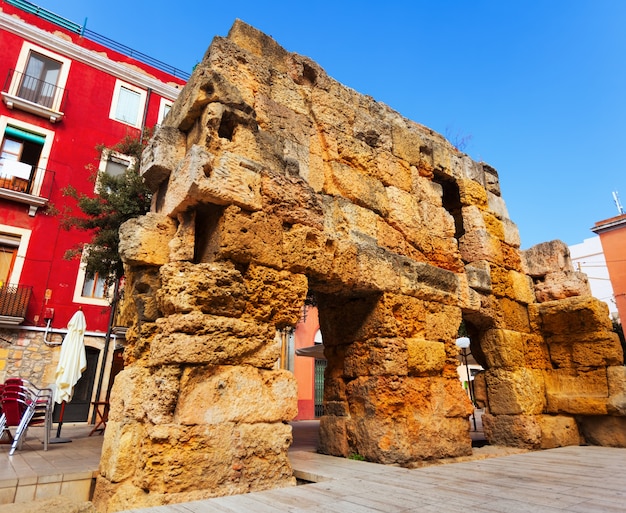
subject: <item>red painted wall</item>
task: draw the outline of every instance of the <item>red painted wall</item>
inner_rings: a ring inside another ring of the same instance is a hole
[[[127,134],[138,135],[140,130],[108,118],[116,77],[87,64],[72,59],[66,87],[66,94],[63,106],[64,120],[53,124],[45,118],[16,109],[8,109],[4,102],[0,102],[0,115],[54,131],[54,139],[47,167],[55,175],[49,203],[61,212],[67,207],[75,207],[74,201],[62,195],[62,190],[70,184],[82,193],[93,194],[94,185],[85,166],[92,164],[97,167],[100,155],[95,146],[102,144],[109,146],[115,144]],[[73,302],[73,297],[79,266],[79,260],[64,260],[64,253],[81,241],[88,240],[87,233],[76,230],[67,231],[61,228],[58,216],[47,213],[45,209],[39,208],[35,216],[28,216],[28,205],[0,198],[0,223],[33,230],[20,279],[20,285],[33,286],[33,291],[24,325],[44,326],[43,312],[46,307],[55,308],[55,314],[52,327],[63,328],[80,305],[86,315],[88,331],[106,331],[109,318],[109,308]],[[184,81],[91,42],[66,30],[66,36],[79,46],[105,53],[114,61],[128,62],[166,83],[184,86]],[[3,84],[11,69],[15,68],[24,39],[0,27],[0,76]],[[51,32],[64,32],[61,28],[1,1],[0,7],[4,13],[13,14],[30,24]],[[157,121],[161,97],[153,92],[149,92],[146,126],[153,127]],[[47,288],[51,291],[51,298],[46,302],[45,295]]]

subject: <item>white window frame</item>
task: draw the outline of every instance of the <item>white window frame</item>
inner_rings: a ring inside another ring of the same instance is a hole
[[[21,81],[22,74],[25,73],[29,58],[32,52],[38,53],[61,63],[61,68],[58,79],[56,84],[57,90],[51,107],[39,106],[31,102],[25,102],[32,105],[32,109],[26,109],[34,113],[49,118],[53,122],[57,121],[62,118],[62,114],[60,110],[72,60],[29,42],[24,42],[20,51],[15,69],[20,73],[14,73],[8,91],[8,95],[23,108],[29,105],[21,105],[22,103],[17,95]],[[8,106],[8,97],[5,96],[5,102]],[[55,112],[59,116],[54,116]]]
[[[8,225],[0,224],[0,233],[15,237],[19,237],[20,241],[10,277],[9,276],[8,284],[19,284],[20,279],[32,231],[27,229],[20,228]]]
[[[110,306],[112,295],[111,297],[112,291],[110,290],[105,298],[99,298],[87,297],[82,295],[83,288],[86,280],[86,264],[85,259],[89,250],[87,246],[83,250],[77,275],[73,298],[73,302],[77,303],[102,306]]]
[[[42,136],[45,140],[37,167],[33,175],[31,192],[29,193],[33,196],[39,196],[42,188],[44,179],[54,138],[54,131],[50,130],[15,119],[4,116],[0,116],[0,142],[4,140],[4,136],[7,126],[12,126]]]
[[[98,167],[98,173],[94,189],[94,192],[98,193],[100,186],[100,176],[106,174],[107,162],[113,157],[125,161],[129,163],[127,169],[130,169],[136,162],[136,158],[108,149],[102,150],[100,161]]]
[[[145,108],[147,97],[147,91],[123,81],[116,79],[116,82],[110,109],[109,118],[118,122],[137,128],[141,127],[143,115]],[[121,120],[116,117],[116,111],[120,96],[120,92],[122,88],[130,90],[139,94],[140,95],[140,99],[137,111],[136,118],[133,123]]]
[[[173,104],[173,102],[164,98],[161,98],[159,107],[159,111],[157,121],[157,125],[161,125],[167,113],[166,114],[166,109],[167,107],[170,111]]]

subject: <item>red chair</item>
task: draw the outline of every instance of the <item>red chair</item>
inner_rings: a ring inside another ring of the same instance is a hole
[[[0,401],[2,412],[0,419],[0,432],[7,430],[9,426],[17,427],[9,455],[13,455],[16,449],[21,448],[29,427],[37,425],[44,427],[44,450],[48,450],[49,436],[52,425],[52,415],[53,395],[51,389],[41,389],[19,378],[10,378],[5,381]]]

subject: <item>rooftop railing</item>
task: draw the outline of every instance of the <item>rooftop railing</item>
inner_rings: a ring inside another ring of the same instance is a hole
[[[78,34],[115,51],[149,65],[155,68],[187,81],[191,77],[189,73],[176,68],[133,49],[94,32],[90,30],[86,29],[86,19],[84,25],[80,25],[52,12],[25,0],[4,0],[8,3],[57,25],[67,30]]]

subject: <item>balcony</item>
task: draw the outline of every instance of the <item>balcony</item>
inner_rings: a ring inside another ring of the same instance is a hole
[[[64,115],[62,109],[65,98],[65,90],[55,85],[25,74],[16,70],[10,69],[8,74],[1,94],[4,102],[9,109],[16,108],[40,116],[47,118],[53,123],[63,120]]]
[[[49,201],[54,179],[54,172],[41,168],[34,168],[28,164],[0,159],[0,199],[5,199],[29,205],[29,215],[34,216],[38,208],[46,205]]]
[[[32,287],[10,284],[6,284],[0,287],[0,323],[18,325],[24,321],[32,291]]]

